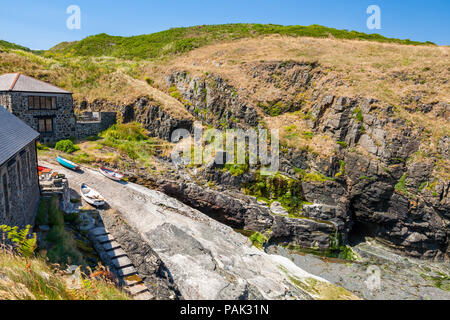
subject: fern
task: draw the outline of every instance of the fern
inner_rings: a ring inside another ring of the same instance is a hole
[[[0,225],[0,230],[7,234],[7,238],[15,245],[16,249],[20,254],[26,258],[30,258],[33,255],[36,248],[37,247],[36,242],[37,241],[35,232],[32,236],[33,237],[29,237],[29,233],[32,226],[28,225],[23,230],[18,230],[18,227],[12,227],[5,225]]]

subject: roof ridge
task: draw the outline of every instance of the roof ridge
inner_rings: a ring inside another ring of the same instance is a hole
[[[15,77],[15,78],[12,83],[10,89],[9,87],[9,91],[12,91],[14,88],[21,74],[22,73],[18,72]]]

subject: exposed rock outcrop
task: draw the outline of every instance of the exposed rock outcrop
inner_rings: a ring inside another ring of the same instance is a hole
[[[170,141],[172,132],[177,129],[186,129],[191,132],[193,124],[191,120],[178,119],[161,109],[159,104],[146,97],[139,98],[134,104],[119,107],[119,116],[122,120],[123,123],[133,122],[135,121],[141,123],[145,129],[146,129],[154,136]]]
[[[228,84],[224,79],[217,75],[210,75],[202,78],[198,77],[191,79],[188,73],[184,72],[177,72],[165,78],[168,86],[176,89],[188,103],[186,105],[189,112],[207,123],[223,128],[236,128],[248,126],[256,126],[258,123],[258,116],[256,110],[241,99],[234,88]]]
[[[305,216],[300,218],[290,217],[283,210],[275,210],[274,206],[268,207],[257,202],[255,198],[241,195],[235,192],[220,192],[210,189],[205,189],[193,183],[188,184],[161,180],[159,190],[204,213],[214,219],[236,229],[255,231],[267,234],[269,242],[286,245],[290,244],[323,251],[327,250],[333,245],[332,239],[338,232],[343,234],[345,240],[349,225],[349,218],[342,209],[336,206],[305,206]]]

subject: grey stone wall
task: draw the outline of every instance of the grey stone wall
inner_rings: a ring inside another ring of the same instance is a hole
[[[37,165],[35,141],[33,141],[7,162],[0,166],[0,224],[6,224],[12,226],[18,226],[22,228],[27,225],[34,225],[35,218],[40,197],[40,192],[37,171]],[[6,193],[3,187],[3,178],[5,174],[7,178],[8,190],[8,199],[6,199]],[[9,204],[9,214],[6,210],[6,200]]]
[[[116,112],[101,112],[97,113],[97,119],[92,121],[77,121],[75,115],[73,105],[73,99],[71,94],[53,94],[18,92],[4,92],[0,94],[0,104],[7,108],[11,112],[38,132],[38,127],[39,117],[53,117],[53,133],[41,133],[40,141],[44,143],[49,142],[56,142],[60,140],[72,138],[83,138],[89,136],[95,135],[108,128],[116,122]],[[30,110],[28,106],[28,96],[36,96],[49,96],[56,97],[57,110]]]
[[[3,93],[0,98],[0,104],[4,105],[7,109],[38,132],[38,121],[39,117],[53,117],[53,133],[42,133],[40,139],[41,142],[52,142],[75,137],[76,133],[76,122],[73,107],[73,99],[71,94],[53,94],[18,92],[10,92],[6,93]],[[56,97],[57,109],[55,110],[30,110],[28,106],[28,96],[37,96],[49,96]]]
[[[94,121],[78,121],[76,124],[76,138],[81,139],[86,137],[95,135],[107,129],[111,126],[116,123],[116,112],[99,112],[94,114],[98,119]]]

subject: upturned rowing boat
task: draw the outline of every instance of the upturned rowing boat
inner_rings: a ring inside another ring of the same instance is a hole
[[[58,163],[67,168],[74,170],[78,170],[80,169],[79,165],[78,165],[73,162],[66,159],[58,155],[56,159]]]
[[[82,184],[80,190],[81,195],[84,200],[88,203],[96,207],[99,207],[104,205],[105,203],[105,199],[95,190],[85,184]]]
[[[110,169],[102,167],[101,167],[98,169],[100,173],[106,177],[115,181],[119,181],[123,179],[124,177],[124,175],[120,173]]]

